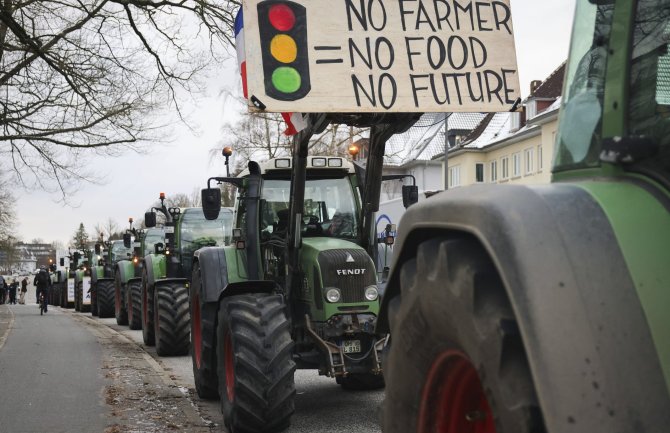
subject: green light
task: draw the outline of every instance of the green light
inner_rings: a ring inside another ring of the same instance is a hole
[[[284,93],[292,93],[298,90],[301,85],[301,78],[296,69],[289,67],[279,67],[272,73],[272,83],[277,90]]]

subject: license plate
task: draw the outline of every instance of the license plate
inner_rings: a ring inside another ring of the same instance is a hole
[[[345,340],[343,343],[343,349],[344,353],[360,353],[361,351],[361,341],[359,340]]]

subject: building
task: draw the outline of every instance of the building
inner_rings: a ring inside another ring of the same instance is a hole
[[[448,169],[449,189],[479,183],[548,183],[551,178],[551,161],[558,125],[558,118],[565,67],[565,62],[543,82],[533,82],[530,96],[525,100],[521,111],[512,113],[489,113],[472,132],[459,144],[451,148],[448,153]],[[437,157],[444,162],[444,154]]]
[[[479,113],[454,113],[447,116],[446,135],[445,133],[445,113],[427,113],[407,132],[393,136],[386,144],[384,174],[400,174],[411,175],[419,189],[421,200],[435,192],[444,189],[445,179],[445,136],[448,137],[447,168],[449,189],[479,183],[546,183],[550,181],[551,158],[558,125],[558,114],[566,64],[562,64],[545,81],[533,81],[530,96],[523,101],[521,111],[485,114]],[[397,224],[403,212],[401,190],[402,183],[398,181],[385,181],[382,186],[380,209],[377,223],[378,233],[388,223]],[[406,178],[403,182],[412,182]]]

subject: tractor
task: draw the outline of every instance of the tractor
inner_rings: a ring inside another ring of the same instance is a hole
[[[68,250],[67,256],[59,257],[59,266],[64,269],[62,277],[64,280],[64,284],[60,293],[60,306],[63,308],[73,308],[76,300],[75,291],[75,274],[83,254],[81,250],[72,251]]]
[[[75,296],[74,307],[76,312],[91,312],[91,278],[92,264],[96,262],[95,251],[88,249],[84,250],[83,260],[76,269],[74,274]]]
[[[667,432],[670,421],[670,194],[670,64],[668,45],[670,0],[578,0],[554,152],[552,183],[538,186],[486,185],[452,189],[438,194],[410,208],[403,217],[377,330],[392,333],[385,370],[386,390],[382,426],[384,433],[431,432],[461,433],[596,432]]]
[[[191,266],[194,251],[205,246],[224,245],[231,229],[232,211],[223,212],[213,221],[206,220],[201,208],[167,208],[165,204],[165,195],[161,192],[160,197],[161,206],[153,208],[150,212],[145,213],[145,224],[149,229],[156,226],[156,210],[166,218],[163,228],[164,242],[155,242],[153,250],[145,250],[141,272],[141,313],[144,344],[156,346],[156,351],[159,356],[176,356],[188,354],[190,342],[189,284],[191,276]]]
[[[311,369],[332,378],[345,389],[368,390],[383,388],[382,355],[388,340],[387,334],[375,332],[379,306],[380,288],[376,266],[379,248],[374,216],[379,200],[383,154],[370,156],[365,170],[340,157],[306,155],[310,139],[332,122],[372,125],[371,142],[385,142],[392,134],[405,131],[419,118],[417,114],[370,116],[372,117],[310,115],[309,125],[294,141],[293,157],[272,159],[263,163],[249,162],[248,168],[237,177],[211,178],[201,195],[206,218],[215,218],[221,205],[221,189],[210,182],[228,183],[238,187],[232,246],[202,248],[195,253],[191,289],[192,359],[196,389],[201,398],[220,398],[226,426],[233,431],[263,432],[280,431],[288,426],[294,409],[294,370]],[[407,197],[416,196],[414,187],[408,185]]]
[[[127,257],[122,259],[115,264],[115,282],[114,286],[115,290],[114,302],[115,308],[115,318],[118,325],[122,326],[129,325],[131,319],[133,306],[130,292],[135,291],[139,293],[141,274],[142,240],[145,233],[143,230],[136,230],[133,226],[133,218],[129,218],[129,227],[123,235],[123,241],[124,247],[133,251]],[[134,322],[130,327],[133,329],[141,329],[141,324],[139,314],[139,303],[137,306],[137,315],[133,318]]]
[[[125,246],[123,240],[104,241],[101,239],[95,246],[95,257],[99,259],[96,264],[91,270],[91,289],[90,289],[92,308],[92,313],[102,318],[110,318],[115,316],[115,278],[116,265],[119,261],[127,259],[131,254],[131,250]]]

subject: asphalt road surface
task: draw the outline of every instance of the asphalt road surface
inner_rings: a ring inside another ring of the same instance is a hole
[[[0,306],[0,343],[0,431],[16,433],[31,432],[103,432],[106,426],[105,405],[102,393],[105,384],[100,372],[102,360],[102,351],[94,335],[75,323],[69,315],[52,309],[42,317],[36,304],[28,302],[24,305]],[[2,338],[6,333],[6,340],[2,346]]]
[[[142,344],[141,332],[118,326],[114,319],[99,319],[87,314],[51,307],[45,316],[40,316],[36,304],[0,306],[0,432],[71,432],[102,433],[182,431],[192,433],[225,432],[218,401],[201,401],[195,393],[190,356],[162,358],[155,355],[155,350]],[[378,420],[383,391],[363,392],[344,391],[330,379],[321,377],[314,371],[297,371],[296,376],[296,410],[288,433],[335,433],[339,432],[376,433],[381,431]]]

